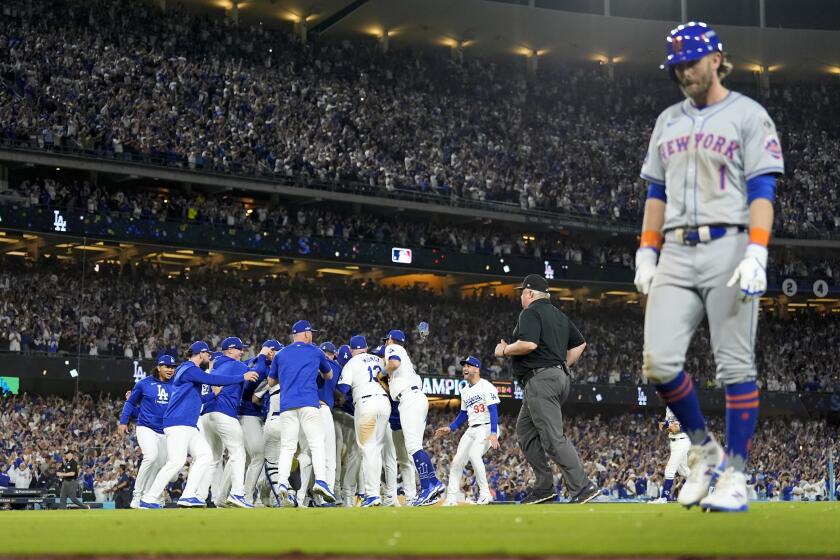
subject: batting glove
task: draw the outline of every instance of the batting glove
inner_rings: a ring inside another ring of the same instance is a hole
[[[731,287],[738,283],[741,291],[743,300],[748,301],[760,297],[766,290],[767,285],[766,272],[766,267],[768,255],[768,249],[758,244],[749,244],[746,250],[744,258],[736,268],[731,278],[727,284],[727,287]]]
[[[636,272],[634,281],[637,291],[645,295],[649,294],[650,289],[657,265],[658,251],[651,247],[642,247],[637,250],[635,260],[635,264]]]

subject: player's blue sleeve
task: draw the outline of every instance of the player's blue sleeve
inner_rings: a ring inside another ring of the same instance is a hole
[[[489,412],[490,418],[491,434],[498,434],[498,404],[491,404],[487,407]]]
[[[648,187],[647,198],[649,199],[653,198],[658,199],[664,202],[667,202],[667,199],[665,185],[653,182],[650,182]]]
[[[755,199],[763,198],[773,202],[775,198],[776,175],[765,174],[752,178],[747,181],[747,196],[748,204],[751,204]]]
[[[265,355],[259,355],[251,367],[251,369],[259,374],[260,378],[255,384],[260,383],[265,377],[269,371],[270,365]]]
[[[132,417],[136,411],[136,407],[128,401],[126,401],[122,410],[119,420],[119,424],[123,424],[127,425]]]
[[[329,360],[324,353],[319,350],[319,368],[320,372],[324,374],[332,372],[332,368],[330,364]]]
[[[271,363],[268,375],[268,377],[274,379],[275,381],[279,380],[279,370],[280,362],[275,355],[275,359]]]
[[[458,415],[453,422],[449,425],[451,432],[456,430],[467,421],[468,416],[466,410],[461,410]]]
[[[205,374],[196,368],[191,368],[182,374],[181,380],[185,382],[191,382],[197,384],[205,384],[215,386],[224,386],[242,383],[244,380],[241,375],[209,375]]]
[[[140,405],[142,401],[142,389],[141,382],[137,382],[133,388],[122,410],[120,417],[120,424],[128,424],[129,419],[136,407]]]
[[[211,390],[206,393],[201,395],[201,398],[202,404],[206,404],[215,399],[217,395]]]

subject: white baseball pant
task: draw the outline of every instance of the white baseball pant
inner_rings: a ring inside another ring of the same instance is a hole
[[[278,482],[278,463],[281,450],[281,424],[279,415],[267,417],[263,430],[265,446],[264,449],[266,478],[276,496]]]
[[[133,495],[133,501],[139,501],[151,485],[161,468],[166,462],[167,457],[165,436],[156,432],[150,428],[139,425],[136,429],[136,437],[142,452],[142,461],[136,476]]]
[[[334,424],[336,428],[337,442],[337,456],[336,475],[337,485],[340,489],[341,497],[346,504],[351,504],[358,485],[358,480],[361,464],[361,453],[355,438],[355,430],[353,417],[343,411],[336,410],[334,418]]]
[[[487,438],[490,434],[490,425],[486,424],[469,428],[465,431],[460,440],[450,468],[447,492],[448,498],[454,500],[459,493],[462,479],[463,470],[467,462],[471,462],[479,490],[479,497],[490,496],[483,456],[491,446]]]
[[[367,397],[362,397],[356,405],[354,418],[356,439],[362,453],[364,476],[364,492],[367,498],[374,496],[379,497],[381,484],[383,447],[391,409],[389,399],[384,395],[374,395]]]
[[[325,470],[325,481],[331,489],[335,491],[337,446],[336,441],[336,429],[331,408],[322,403],[319,409],[324,430]],[[301,450],[298,456],[301,478],[301,487],[298,492],[298,502],[302,503],[311,484],[313,471],[309,446],[302,436],[300,445]]]
[[[196,494],[205,474],[212,464],[212,453],[206,440],[196,427],[190,426],[174,426],[163,429],[166,437],[167,460],[156,476],[153,482],[143,496],[143,502],[154,503],[159,499],[169,481],[181,470],[186,463],[188,453],[193,459],[181,498],[202,498]]]
[[[428,411],[428,400],[425,394],[419,391],[415,391],[407,390],[402,393],[398,406],[400,421],[405,441],[406,450],[410,456],[423,449],[423,439]]]
[[[214,475],[212,481],[213,498],[217,505],[222,504],[227,499],[228,493],[239,496],[244,496],[244,481],[246,456],[244,444],[244,434],[239,420],[220,412],[210,412],[203,417],[205,435],[213,454],[213,465]],[[227,470],[222,468],[222,458],[225,448],[228,452]]]
[[[280,420],[280,454],[278,464],[278,482],[287,486],[293,458],[298,446],[299,437],[302,431],[309,445],[313,469],[316,480],[324,480],[325,474],[325,457],[323,428],[319,409],[314,407],[302,407],[282,412],[279,416]]]
[[[265,445],[262,419],[256,416],[240,416],[239,420],[243,431],[245,449],[247,461],[247,468],[245,472],[244,483],[245,498],[249,501],[253,499],[257,483],[264,469],[264,451]]]
[[[416,471],[413,461],[407,454],[402,430],[392,430],[389,424],[386,433],[384,452],[384,462],[386,494],[396,499],[398,494],[398,486],[397,467],[402,477],[402,483],[406,501],[410,503],[416,499],[417,492],[416,487]]]
[[[670,456],[665,469],[665,479],[673,479],[677,473],[686,478],[690,471],[688,464],[688,454],[691,446],[690,439],[685,435],[680,438],[670,440]]]

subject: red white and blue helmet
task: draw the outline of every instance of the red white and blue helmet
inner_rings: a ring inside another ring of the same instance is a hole
[[[705,23],[692,21],[674,28],[666,38],[666,59],[661,68],[665,69],[681,63],[698,60],[714,52],[723,52],[723,44],[716,32]]]

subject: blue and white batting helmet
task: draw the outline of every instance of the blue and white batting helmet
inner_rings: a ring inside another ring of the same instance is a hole
[[[661,68],[665,69],[681,63],[698,60],[714,52],[723,52],[723,44],[716,32],[704,22],[689,22],[672,29],[666,40],[666,59]]]

